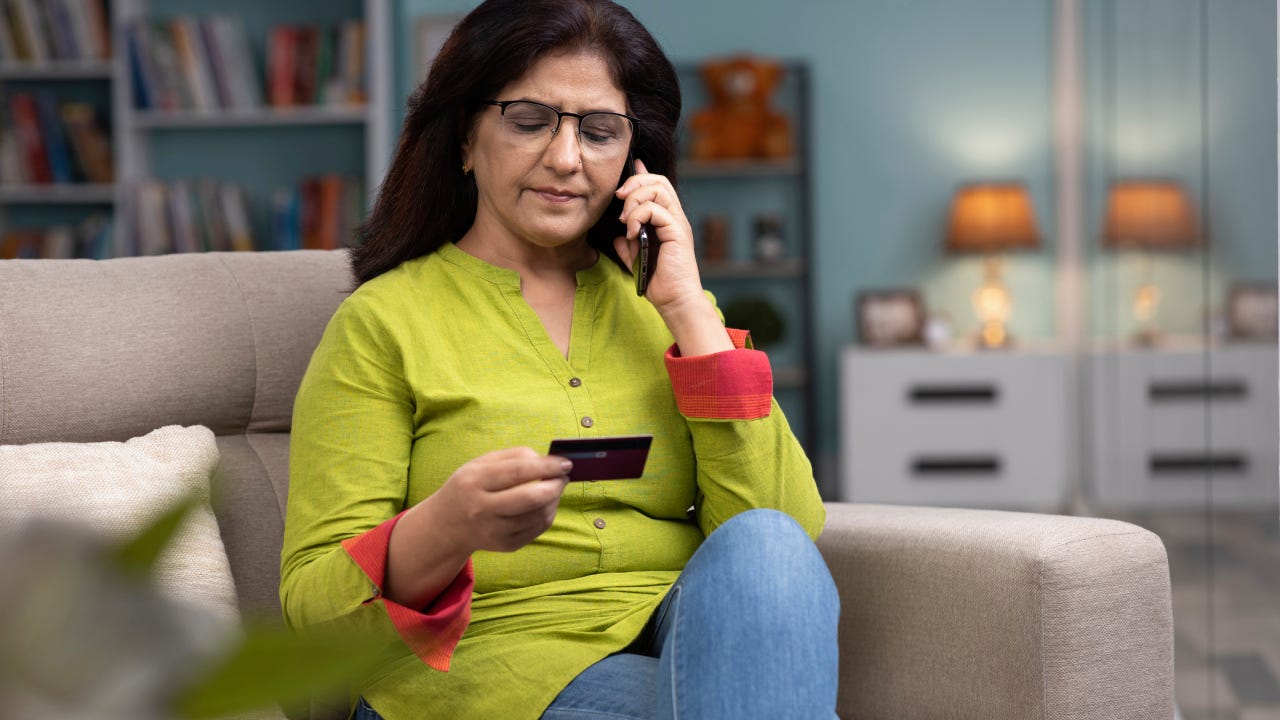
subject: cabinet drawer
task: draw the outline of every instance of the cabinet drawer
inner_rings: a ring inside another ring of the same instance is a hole
[[[889,502],[1000,507],[1054,507],[1063,496],[1065,459],[1064,366],[1059,358],[1041,355],[1001,354],[963,356],[849,350],[843,358],[841,375],[842,499],[861,502]]]

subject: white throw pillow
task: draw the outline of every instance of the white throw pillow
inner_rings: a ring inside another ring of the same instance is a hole
[[[182,499],[194,496],[202,501],[187,517],[156,564],[156,581],[161,592],[175,600],[197,604],[238,626],[239,616],[234,583],[214,513],[209,503],[210,479],[220,459],[213,432],[203,426],[182,427],[175,424],[124,442],[74,443],[46,443],[0,446],[0,529],[14,530],[35,517],[82,524],[118,543],[132,538]]]

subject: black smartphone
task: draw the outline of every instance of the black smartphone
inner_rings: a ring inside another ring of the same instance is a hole
[[[637,295],[644,296],[655,271],[660,247],[660,242],[652,225],[646,223],[641,226],[637,239],[639,244],[637,253],[632,262],[632,269]],[[619,188],[634,174],[635,160],[629,153],[619,183]]]
[[[552,439],[548,454],[567,458],[574,463],[569,476],[570,481],[625,479],[638,478],[642,476],[653,437],[652,435]]]
[[[639,247],[632,267],[637,295],[644,296],[655,271],[661,242],[656,238],[656,233],[651,225],[645,223],[641,227],[638,234]]]

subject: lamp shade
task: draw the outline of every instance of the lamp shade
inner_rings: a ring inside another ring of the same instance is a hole
[[[1037,247],[1040,241],[1033,205],[1025,186],[1019,183],[977,183],[960,186],[953,199],[945,248],[953,252],[993,252]]]
[[[1104,246],[1112,248],[1135,248],[1174,249],[1191,247],[1200,242],[1196,217],[1187,194],[1180,184],[1170,181],[1132,180],[1113,183],[1109,194],[1103,239]]]

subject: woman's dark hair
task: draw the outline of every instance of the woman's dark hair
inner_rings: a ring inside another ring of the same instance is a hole
[[[429,76],[410,98],[398,146],[369,217],[357,231],[358,245],[353,249],[352,264],[357,283],[364,283],[407,260],[433,252],[447,242],[457,242],[471,226],[477,209],[477,192],[473,177],[463,173],[461,148],[475,114],[505,86],[523,76],[537,61],[554,52],[597,51],[610,67],[613,78],[626,95],[629,113],[638,119],[631,152],[650,170],[676,182],[676,128],[682,103],[674,67],[650,33],[624,8],[608,0],[486,0],[458,23],[433,62]],[[621,202],[616,198],[588,233],[588,244],[621,265],[611,241],[621,233]]]

